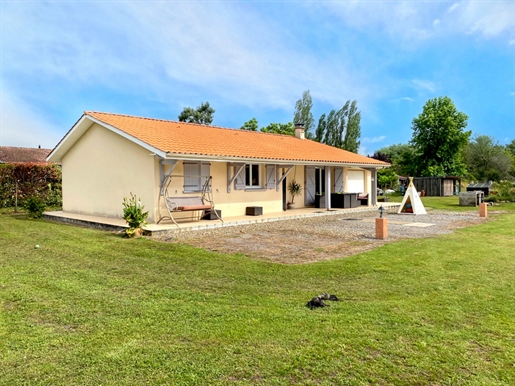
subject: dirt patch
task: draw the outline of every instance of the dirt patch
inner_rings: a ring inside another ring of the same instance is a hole
[[[224,253],[239,253],[255,259],[285,264],[302,264],[345,257],[368,251],[393,241],[409,238],[431,237],[440,234],[450,233],[457,229],[488,221],[478,218],[477,213],[461,213],[435,212],[422,216],[412,216],[389,214],[390,222],[388,240],[375,240],[375,213],[360,213],[350,217],[343,215],[322,216],[318,217],[220,228],[195,232],[181,233],[165,241],[186,243],[190,245]]]

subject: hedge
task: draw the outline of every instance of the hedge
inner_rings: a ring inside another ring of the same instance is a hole
[[[20,163],[9,163],[7,164],[0,164],[0,207],[24,207],[30,197],[36,197],[43,201],[47,207],[62,207],[62,176],[60,167],[56,164]]]

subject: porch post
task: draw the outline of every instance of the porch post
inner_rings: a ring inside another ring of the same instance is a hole
[[[326,209],[329,210],[331,209],[331,168],[330,166],[326,166],[324,167],[325,175],[325,199]]]
[[[371,205],[375,206],[377,203],[377,169],[373,168],[375,169],[371,169],[371,183],[372,187],[371,198]]]

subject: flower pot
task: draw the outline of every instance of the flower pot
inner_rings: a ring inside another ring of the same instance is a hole
[[[293,203],[287,203],[287,209],[295,209],[295,204]]]

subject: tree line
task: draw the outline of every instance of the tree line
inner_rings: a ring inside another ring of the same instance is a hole
[[[407,176],[458,176],[473,181],[490,181],[513,180],[515,176],[515,139],[505,146],[501,145],[488,135],[474,135],[466,129],[468,122],[468,116],[457,109],[450,97],[445,96],[428,100],[419,115],[412,120],[412,137],[407,144],[396,144],[379,149],[370,157],[391,163],[392,167],[378,172],[378,182],[380,186],[394,186],[398,180],[398,175]],[[339,111],[334,109],[321,115],[316,126],[312,112],[313,102],[308,89],[295,104],[293,121],[285,123],[272,123],[260,128],[257,118],[252,118],[243,124],[239,129],[289,135],[294,135],[295,124],[303,124],[306,138],[356,153],[360,144],[361,129],[360,124],[361,116],[356,100],[347,100]],[[208,125],[212,123],[215,110],[206,101],[195,109],[188,107],[183,110],[179,116],[179,121],[193,122]]]
[[[296,102],[293,117],[293,121],[285,123],[270,123],[269,125],[259,128],[259,124],[257,118],[252,118],[243,124],[240,129],[245,130],[288,135],[295,135],[295,125],[303,125],[306,138],[332,146],[357,153],[360,144],[361,128],[360,126],[361,114],[358,109],[356,100],[352,101],[348,100],[339,110],[332,110],[327,114],[322,114],[318,121],[318,125],[315,128],[315,121],[312,112],[313,103],[309,90],[306,90],[300,99]],[[212,123],[215,110],[209,104],[209,102],[204,102],[195,109],[190,107],[185,107],[179,116],[179,121],[186,122],[190,122],[208,125]]]
[[[397,175],[408,176],[456,176],[465,178],[471,181],[490,181],[513,180],[515,176],[515,139],[505,146],[501,145],[488,135],[478,135],[472,136],[472,132],[465,130],[468,122],[468,117],[465,113],[458,111],[450,97],[439,97],[427,101],[421,114],[414,118],[412,122],[412,138],[408,143],[391,145],[377,150],[371,157],[391,163],[392,167],[379,172],[378,183],[383,186],[395,186],[398,179]]]

